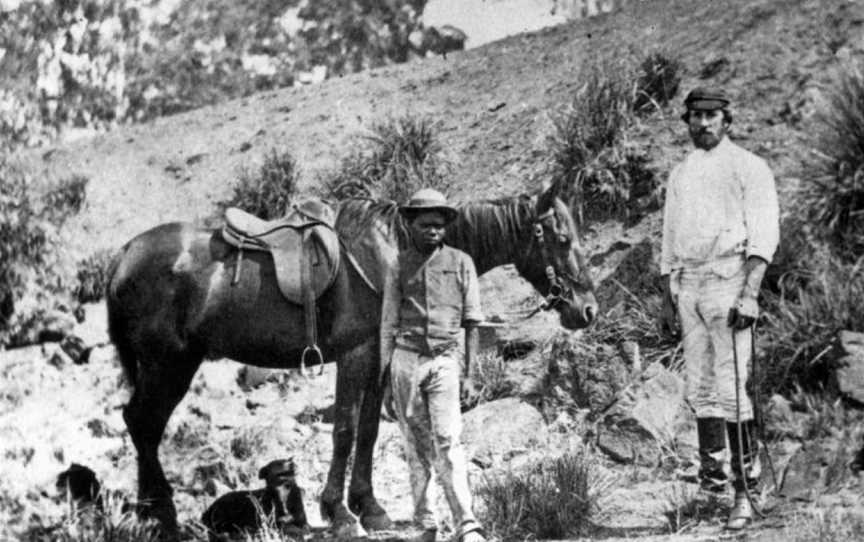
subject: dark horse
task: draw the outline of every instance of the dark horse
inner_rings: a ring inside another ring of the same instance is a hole
[[[234,278],[238,251],[223,240],[219,231],[201,230],[183,222],[157,226],[126,243],[113,263],[107,297],[110,333],[133,391],[123,415],[137,451],[139,502],[143,514],[159,519],[168,538],[178,530],[171,489],[158,458],[158,447],[170,415],[187,391],[194,374],[204,359],[227,358],[264,367],[297,368],[305,344],[303,308],[286,301],[276,285],[272,258],[265,252],[245,252],[239,276]],[[339,533],[357,529],[357,518],[369,530],[388,528],[390,520],[372,493],[372,458],[378,431],[383,389],[379,389],[378,335],[383,272],[407,238],[394,203],[350,199],[338,206],[336,228],[344,244],[342,262],[334,284],[319,298],[318,334],[325,359],[338,361],[333,452],[327,483],[321,496],[322,513]],[[522,276],[547,298],[547,304],[559,313],[562,326],[572,329],[584,328],[595,318],[597,308],[593,287],[578,240],[578,233],[570,211],[551,188],[534,197],[523,196],[463,205],[458,218],[449,228],[446,241],[473,256],[479,274],[503,264],[514,264]],[[348,457],[356,444],[347,504],[343,498]]]

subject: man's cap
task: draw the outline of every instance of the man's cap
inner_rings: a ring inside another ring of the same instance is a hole
[[[409,200],[408,203],[399,208],[399,212],[404,216],[413,216],[420,212],[435,211],[440,212],[445,218],[446,222],[451,222],[458,216],[458,212],[455,208],[448,204],[444,195],[440,192],[434,189],[428,188],[423,188],[415,193]]]
[[[259,474],[259,479],[263,479],[265,480],[280,475],[288,475],[292,476],[296,474],[296,466],[292,458],[280,459],[272,461],[260,469]]]
[[[728,96],[721,90],[717,88],[697,87],[689,92],[684,101],[684,104],[688,110],[695,110],[712,111],[727,108],[730,103]]]

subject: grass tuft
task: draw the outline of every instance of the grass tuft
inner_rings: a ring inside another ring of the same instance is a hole
[[[493,536],[505,541],[531,539],[561,539],[584,535],[592,529],[592,519],[599,510],[599,501],[608,487],[608,480],[598,474],[597,467],[585,452],[566,454],[556,458],[545,458],[532,464],[521,470],[510,470],[486,474],[478,489],[479,498],[485,508],[484,522]]]
[[[636,92],[633,107],[639,113],[649,113],[664,108],[678,92],[680,85],[683,68],[681,61],[663,52],[654,52],[645,57],[640,64],[641,72],[637,79]]]
[[[267,220],[284,216],[297,190],[300,176],[298,164],[290,152],[273,148],[265,156],[263,162],[257,171],[246,168],[241,170],[231,196],[218,204],[223,209],[230,207],[238,207],[260,218]]]
[[[784,540],[791,542],[842,542],[864,539],[864,518],[861,514],[843,510],[814,508],[802,513],[797,514],[789,520],[783,534],[785,535]]]
[[[760,387],[766,397],[774,393],[791,391],[799,384],[808,389],[819,389],[830,385],[829,377],[832,371],[832,362],[836,356],[835,339],[840,330],[861,330],[864,314],[864,258],[854,263],[847,263],[823,253],[811,250],[810,256],[820,263],[816,269],[802,269],[790,272],[780,280],[778,293],[765,291],[764,333],[767,345],[766,358],[759,375]]]
[[[574,201],[579,222],[625,216],[632,197],[641,192],[647,193],[653,191],[654,175],[647,167],[648,158],[627,141],[626,130],[633,120],[635,88],[630,69],[626,66],[607,61],[590,63],[583,67],[584,83],[568,106],[552,117],[552,133],[546,139],[553,181],[566,187],[564,196]]]
[[[104,296],[109,280],[109,270],[114,254],[112,250],[100,250],[78,262],[76,277],[77,284],[74,288],[73,294],[79,303],[87,303],[99,301]]]
[[[430,118],[406,115],[396,118],[391,118],[373,125],[369,134],[363,136],[361,145],[342,160],[340,168],[324,181],[330,197],[340,200],[352,197],[371,197],[389,199],[401,204],[406,202],[414,192],[425,187],[434,188],[446,193],[451,185],[452,163],[446,156],[438,135],[438,126]]]
[[[825,106],[816,116],[814,149],[817,157],[810,165],[809,180],[803,184],[800,196],[801,208],[838,255],[849,262],[864,253],[864,61],[840,75],[833,90],[828,93]]]

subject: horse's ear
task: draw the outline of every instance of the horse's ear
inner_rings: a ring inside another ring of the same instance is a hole
[[[553,182],[551,183],[544,183],[543,188],[537,199],[536,210],[538,215],[543,214],[551,208],[555,200],[561,192],[561,182]]]

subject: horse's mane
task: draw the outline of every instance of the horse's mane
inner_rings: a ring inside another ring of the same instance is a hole
[[[479,273],[498,265],[504,255],[509,262],[515,262],[521,256],[520,251],[528,247],[522,242],[526,232],[530,231],[530,225],[535,217],[535,206],[529,196],[515,196],[467,203],[459,207],[459,215],[447,231],[445,242],[472,255]],[[502,247],[509,247],[510,254],[501,254]]]
[[[536,214],[533,200],[527,195],[464,203],[457,207],[459,214],[457,218],[447,229],[445,242],[472,255],[480,272],[497,266],[503,257],[512,262],[521,256],[520,248],[525,246],[523,238]],[[358,236],[367,235],[373,226],[386,238],[395,239],[399,247],[406,247],[410,237],[396,203],[390,200],[378,200],[367,198],[352,198],[341,201],[337,208],[336,229],[350,247]],[[502,255],[502,246],[508,248],[509,252]]]
[[[367,198],[350,198],[339,202],[337,206],[335,229],[345,240],[351,240],[367,232],[369,227],[374,225],[383,229],[382,233],[388,237],[394,233],[399,240],[400,244],[407,239],[407,234],[398,211],[398,206],[395,201]]]

